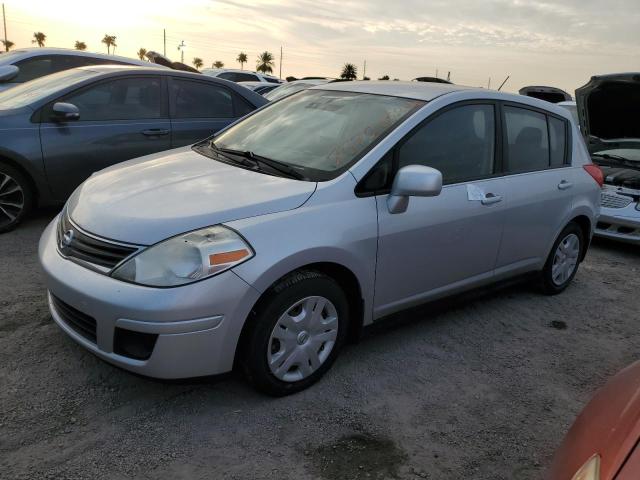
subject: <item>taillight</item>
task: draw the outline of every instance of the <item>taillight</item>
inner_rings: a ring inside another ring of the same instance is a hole
[[[604,183],[604,178],[603,173],[601,169],[598,165],[592,164],[587,164],[583,166],[583,167],[596,182],[601,188]]]

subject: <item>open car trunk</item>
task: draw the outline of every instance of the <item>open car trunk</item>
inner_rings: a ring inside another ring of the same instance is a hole
[[[543,100],[552,103],[556,103],[573,100],[570,94],[558,88],[546,86],[527,86],[519,90],[519,94]]]
[[[154,51],[150,51],[146,53],[146,56],[149,61],[175,70],[184,71],[195,73],[200,73],[198,70],[194,68],[180,62],[175,62],[171,60],[165,56]]]

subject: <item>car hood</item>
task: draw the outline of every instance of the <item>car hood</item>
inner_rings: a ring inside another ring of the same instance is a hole
[[[163,152],[123,163],[94,174],[77,189],[68,202],[67,211],[74,222],[86,231],[108,239],[143,245],[149,245],[178,234],[212,225],[249,217],[295,209],[305,203],[315,190],[317,184],[258,173],[220,162],[199,154],[187,146],[173,151]]]
[[[581,130],[586,139],[590,152],[623,148],[629,148],[640,149],[640,124],[637,119],[640,108],[640,73],[623,73],[592,77],[588,83],[576,90],[576,99]]]
[[[601,480],[612,480],[640,438],[640,362],[636,362],[613,377],[605,386],[600,389],[580,414],[569,431],[555,457],[548,480],[565,479],[571,478],[581,466],[595,454],[601,455]]]

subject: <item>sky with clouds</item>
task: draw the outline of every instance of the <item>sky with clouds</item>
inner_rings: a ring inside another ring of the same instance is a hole
[[[284,51],[282,76],[338,76],[344,62],[354,63],[362,77],[365,59],[367,76],[374,78],[384,75],[405,80],[430,75],[446,76],[449,71],[454,82],[473,86],[497,86],[510,74],[505,90],[516,91],[522,86],[535,84],[554,85],[572,92],[593,74],[640,70],[640,10],[637,0],[577,0],[528,2],[523,0],[334,0],[313,1],[303,0],[114,0],[107,2],[87,0],[4,0],[7,19],[7,36],[19,47],[30,47],[33,32],[42,30],[47,36],[46,46],[72,47],[76,39],[86,42],[90,50],[105,51],[106,47],[99,42],[105,33],[117,36],[117,55],[134,56],[139,47],[163,51],[163,27],[167,32],[167,55],[179,60],[178,44],[184,39],[186,64],[196,57],[202,58],[207,66],[218,59],[228,67],[239,67],[235,60],[240,51],[247,52],[250,62],[245,68],[252,68],[258,53],[268,49],[279,60],[280,46]],[[280,73],[278,60],[274,73]]]

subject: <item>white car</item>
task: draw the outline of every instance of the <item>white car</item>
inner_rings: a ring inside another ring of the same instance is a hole
[[[273,83],[277,84],[286,82],[274,76],[261,73],[236,69],[214,68],[209,69],[204,69],[200,72],[205,75],[219,78],[235,82],[256,82]]]
[[[117,64],[121,65],[156,66],[160,68],[165,68],[149,62],[126,57],[59,48],[31,48],[15,50],[0,55],[0,91],[7,89],[37,78],[73,68],[92,65]]]

